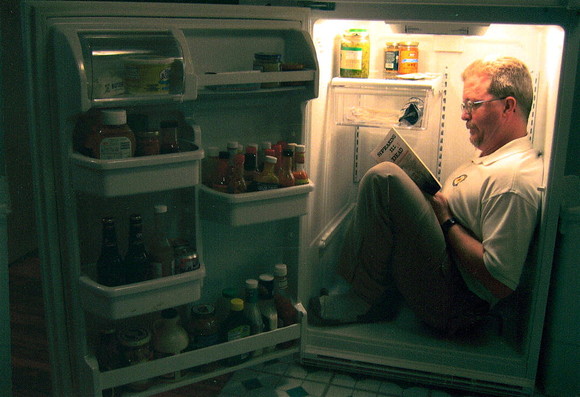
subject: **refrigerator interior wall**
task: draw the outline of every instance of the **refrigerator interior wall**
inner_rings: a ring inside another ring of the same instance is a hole
[[[313,26],[313,37],[319,58],[321,96],[311,103],[312,114],[326,115],[313,120],[310,147],[314,157],[321,160],[311,165],[311,175],[325,182],[313,195],[314,209],[310,218],[310,265],[304,267],[303,280],[312,280],[300,290],[307,296],[317,295],[321,287],[329,287],[335,279],[334,270],[342,236],[356,198],[357,185],[352,178],[353,159],[352,150],[356,128],[336,124],[335,110],[329,107],[335,93],[331,85],[339,74],[339,46],[341,33],[350,28],[367,28],[371,39],[370,79],[382,77],[383,48],[386,41],[419,41],[419,73],[445,73],[444,100],[441,105],[441,120],[428,126],[426,131],[415,131],[417,137],[412,146],[433,139],[440,142],[436,151],[420,154],[436,175],[445,180],[457,166],[475,154],[459,110],[462,97],[461,71],[472,61],[486,55],[509,55],[522,59],[531,69],[537,93],[529,128],[535,147],[543,153],[547,171],[549,166],[554,130],[554,119],[564,35],[560,27],[491,25],[484,36],[401,35],[393,32],[384,21],[363,21],[320,19]],[[539,340],[538,325],[531,327],[535,305],[541,305],[545,298],[537,293],[539,280],[535,252],[532,248],[530,262],[522,279],[522,290],[497,309],[503,316],[504,328],[501,332],[496,321],[489,321],[480,334],[471,341],[444,339],[430,332],[406,308],[392,323],[320,328],[308,327],[308,343],[303,352],[305,361],[327,366],[420,379],[427,382],[453,382],[464,388],[485,388],[485,382],[498,382],[488,390],[504,388],[514,393],[529,392],[533,386],[537,358],[529,353],[537,351]],[[375,133],[380,135],[381,129],[359,128],[359,134]],[[319,135],[315,131],[326,131]]]

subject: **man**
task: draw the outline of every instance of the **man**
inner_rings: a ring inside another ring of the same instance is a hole
[[[527,136],[527,122],[533,99],[532,81],[527,67],[517,59],[507,57],[488,60],[478,60],[467,67],[462,76],[464,82],[462,116],[470,135],[470,141],[477,149],[475,157],[455,171],[443,185],[443,189],[432,197],[424,195],[400,168],[388,162],[380,163],[367,172],[360,184],[357,207],[348,231],[337,271],[352,286],[347,293],[320,296],[311,300],[311,310],[318,322],[324,324],[338,324],[387,320],[395,317],[399,295],[421,320],[438,330],[450,334],[467,329],[501,299],[505,298],[517,288],[537,220],[540,203],[539,187],[542,181],[542,162]]]

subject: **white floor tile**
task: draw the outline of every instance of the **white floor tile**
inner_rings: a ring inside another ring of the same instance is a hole
[[[420,387],[410,387],[412,388],[405,389],[403,392],[403,397],[429,397],[430,393],[429,389],[427,389]]]
[[[355,397],[376,397],[378,393],[365,390],[354,390],[352,396]]]
[[[370,391],[377,392],[379,391],[382,382],[376,379],[369,378],[367,379],[357,381],[355,385],[355,389]]]
[[[384,382],[380,385],[379,392],[380,393],[386,395],[390,397],[401,397],[403,394],[403,388],[400,386],[394,383],[388,382]]]
[[[316,397],[323,397],[325,392],[327,388],[327,383],[322,383],[310,381],[304,381],[301,386],[308,392],[309,396]]]
[[[348,388],[332,385],[331,385],[326,394],[326,396],[331,397],[351,397],[353,392],[353,388]]]
[[[347,375],[343,374],[335,374],[331,382],[334,386],[335,385],[346,387],[354,388],[356,381],[351,377]]]

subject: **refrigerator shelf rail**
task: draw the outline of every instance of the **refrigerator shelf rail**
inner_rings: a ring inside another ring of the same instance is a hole
[[[237,355],[286,342],[296,340],[301,337],[301,324],[295,324],[289,326],[236,340],[219,344],[169,357],[105,372],[100,372],[96,358],[91,355],[85,356],[86,369],[91,373],[95,390],[103,390],[154,377],[170,372],[184,370]],[[278,358],[287,356],[299,352],[299,342],[294,345],[284,349],[277,349],[271,352],[265,352],[241,364],[233,366],[226,366],[210,373],[194,372],[186,372],[180,381],[170,383],[156,383],[147,390],[134,394],[141,396],[154,395],[161,392],[183,386],[240,369]],[[128,396],[134,393],[127,393]]]
[[[201,296],[201,291],[206,273],[203,263],[198,270],[152,280],[115,287],[109,287],[99,284],[87,275],[83,275],[79,278],[81,302],[85,310],[102,318],[110,320],[116,320],[140,315],[193,302],[199,300]]]
[[[200,211],[201,218],[233,226],[239,226],[284,219],[304,215],[308,212],[308,194],[315,189],[312,182],[305,185],[281,188],[266,191],[237,194],[229,194],[216,191],[203,185],[199,185]]]
[[[169,154],[151,156],[135,157],[117,160],[103,160],[91,158],[77,153],[71,153],[70,158],[73,188],[78,191],[104,197],[112,197],[191,187],[199,183],[199,164],[204,155],[203,149],[198,150]]]

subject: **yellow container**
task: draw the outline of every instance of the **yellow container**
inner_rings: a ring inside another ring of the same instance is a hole
[[[171,68],[174,58],[151,56],[133,56],[125,59],[125,89],[127,94],[135,95],[152,94],[169,94]]]
[[[399,74],[405,74],[416,73],[418,72],[419,50],[418,48],[419,44],[418,42],[399,42],[398,45],[399,53],[399,57],[398,70]]]

